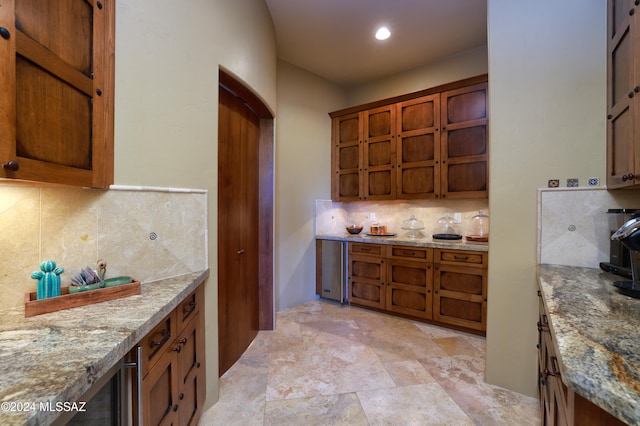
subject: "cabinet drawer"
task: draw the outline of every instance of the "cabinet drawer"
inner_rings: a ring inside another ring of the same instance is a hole
[[[390,252],[390,258],[406,259],[417,260],[422,260],[428,262],[433,262],[433,249],[421,247],[401,246],[392,246]]]
[[[451,264],[456,264],[470,266],[487,267],[487,253],[470,251],[456,250],[444,250],[438,249],[437,248],[434,263]]]
[[[373,256],[379,256],[384,257],[385,249],[383,245],[376,244],[362,243],[349,243],[349,254],[363,254]]]
[[[141,341],[143,366],[143,376],[146,375],[150,368],[152,368],[165,351],[165,350],[175,338],[177,334],[175,309],[166,317]]]
[[[176,309],[177,321],[177,329],[180,333],[188,320],[196,315],[200,310],[203,303],[203,286],[199,286],[196,290],[189,295]]]

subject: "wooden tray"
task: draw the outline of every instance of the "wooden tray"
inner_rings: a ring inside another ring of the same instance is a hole
[[[125,284],[93,290],[80,292],[69,294],[69,288],[65,287],[61,288],[61,295],[59,296],[37,300],[37,292],[26,293],[25,298],[25,317],[29,317],[42,314],[101,302],[134,295],[139,295],[141,292],[140,282],[133,278],[131,284]]]

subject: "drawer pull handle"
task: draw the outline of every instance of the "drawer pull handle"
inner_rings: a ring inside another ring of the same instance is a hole
[[[169,340],[171,336],[169,332],[165,329],[164,328],[161,332],[161,334],[162,338],[158,341],[152,340],[148,345],[152,348],[161,346]]]
[[[360,251],[366,252],[370,252],[371,250],[371,248],[367,248],[369,247],[365,248],[360,248]]]
[[[195,301],[191,301],[186,305],[184,305],[182,309],[184,317],[188,315],[195,310],[196,306],[196,302]]]
[[[470,258],[467,256],[462,256],[454,255],[454,259],[458,261],[466,261]]]
[[[404,251],[402,252],[404,255],[411,256],[415,255],[415,252],[413,251]]]

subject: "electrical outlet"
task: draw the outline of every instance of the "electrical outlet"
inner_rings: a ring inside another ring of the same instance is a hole
[[[461,213],[457,212],[455,213],[454,214],[454,219],[455,223],[460,223],[462,222],[462,218]]]
[[[375,222],[376,220],[376,214],[374,213],[369,213],[369,219],[371,222]]]

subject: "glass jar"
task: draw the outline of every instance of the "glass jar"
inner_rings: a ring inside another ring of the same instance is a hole
[[[481,209],[479,213],[471,218],[470,229],[469,234],[467,238],[475,239],[488,240],[489,230],[489,216],[485,214]]]

